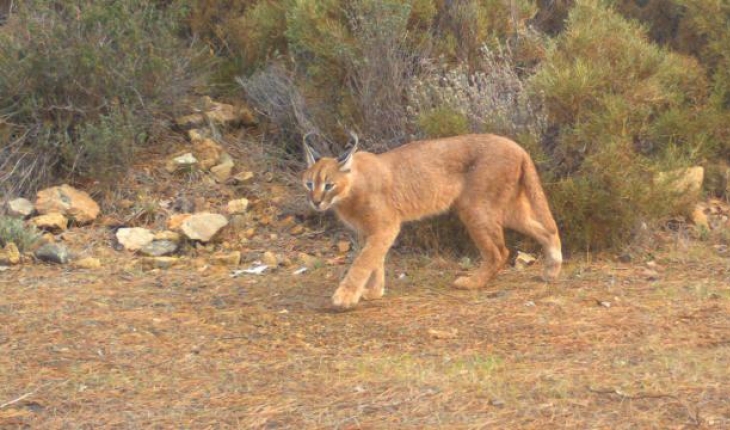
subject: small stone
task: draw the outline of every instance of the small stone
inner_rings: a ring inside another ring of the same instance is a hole
[[[207,170],[220,163],[222,154],[225,152],[222,146],[212,139],[208,138],[204,138],[199,140],[193,141],[193,150],[196,157],[199,161],[201,169]]]
[[[520,251],[517,251],[517,256],[515,262],[515,268],[518,270],[523,270],[527,267],[531,265],[536,261],[536,257],[534,255]]]
[[[87,257],[73,261],[73,266],[78,268],[87,269],[95,269],[101,267],[101,263],[99,259],[91,257]]]
[[[8,242],[5,246],[0,252],[0,265],[8,266],[9,265],[16,265],[20,263],[20,253],[18,247],[12,242]]]
[[[40,215],[31,219],[30,223],[40,229],[48,231],[59,232],[64,231],[68,228],[68,224],[69,220],[63,215],[59,213],[47,213],[49,214]]]
[[[206,138],[207,137],[207,133],[202,129],[191,129],[189,130],[188,131],[188,137],[191,142],[196,143],[194,142],[200,141]]]
[[[223,153],[220,158],[220,163],[210,168],[211,172],[218,183],[225,183],[230,177],[232,172],[235,165],[233,159],[227,153]]]
[[[699,205],[696,205],[690,217],[693,224],[698,227],[703,227],[709,229],[710,227],[708,217],[704,211],[703,207]]]
[[[297,224],[290,229],[290,234],[295,235],[299,235],[303,233],[305,229],[304,228],[301,224]]]
[[[157,241],[164,241],[162,240],[178,243],[181,241],[181,236],[179,233],[169,230],[160,232],[154,233],[154,240]]]
[[[32,214],[35,209],[32,202],[24,198],[18,198],[11,200],[7,203],[7,207],[8,215],[14,217],[27,218]]]
[[[168,166],[167,171],[171,173],[180,170],[188,170],[192,168],[197,164],[198,164],[198,160],[190,151],[182,155],[179,155],[171,160],[171,162]]]
[[[341,240],[343,241],[338,241],[337,246],[337,248],[340,253],[345,253],[350,251],[351,245],[349,241]]]
[[[240,172],[232,177],[233,182],[237,184],[245,184],[249,183],[253,180],[254,176],[254,173],[250,171],[245,171],[247,172]]]
[[[246,212],[248,207],[249,203],[248,199],[244,198],[239,199],[228,201],[227,208],[227,212],[232,215],[242,214]]]
[[[201,113],[195,113],[189,115],[178,117],[175,121],[178,127],[184,129],[197,128],[205,125],[205,116]]]
[[[255,228],[251,227],[252,228],[248,228],[244,233],[245,237],[250,240],[251,239],[255,236],[256,232]]]
[[[79,224],[86,224],[90,223],[96,219],[100,213],[100,209],[97,203],[90,197],[88,193],[78,190],[68,185],[63,185],[49,188],[38,192],[35,207],[39,214],[59,213]]]
[[[183,234],[191,240],[197,240],[203,242],[209,242],[222,229],[229,223],[225,216],[219,214],[205,213],[199,213],[189,217],[182,223],[181,228]]]
[[[210,263],[214,265],[225,266],[230,266],[235,267],[240,265],[241,259],[241,251],[234,251],[229,253],[221,254],[215,254],[210,257]]]
[[[629,263],[633,260],[633,256],[630,253],[626,252],[624,253],[622,253],[618,258],[620,262],[625,263]]]
[[[145,257],[138,260],[137,264],[141,266],[142,268],[151,270],[152,269],[168,269],[178,264],[181,258],[175,257]]]
[[[135,227],[133,228],[122,228],[117,231],[116,234],[117,241],[127,250],[132,251],[138,251],[151,243],[154,239],[154,235],[150,230],[143,228]]]
[[[174,231],[180,230],[181,226],[186,220],[192,216],[192,215],[188,213],[178,214],[171,215],[167,222],[167,229]]]
[[[298,260],[304,265],[308,267],[312,267],[316,265],[319,261],[319,259],[306,253],[300,252],[298,255]]]
[[[262,259],[262,263],[270,267],[274,268],[278,266],[279,262],[279,261],[277,257],[273,252],[268,251],[263,254]]]
[[[167,240],[154,240],[148,244],[141,247],[139,251],[145,255],[157,257],[166,255],[174,253],[178,248],[178,243],[173,241]]]
[[[58,264],[67,264],[70,260],[70,254],[66,247],[61,244],[57,244],[45,244],[34,252],[35,257],[42,261]]]

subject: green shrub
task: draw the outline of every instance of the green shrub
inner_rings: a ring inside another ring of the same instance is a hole
[[[640,222],[648,222],[680,210],[679,202],[668,187],[656,187],[651,177],[657,171],[680,166],[706,155],[712,145],[702,131],[708,98],[707,85],[703,70],[693,58],[673,53],[650,42],[641,26],[624,18],[598,0],[581,0],[571,9],[565,30],[553,41],[539,70],[530,80],[531,90],[543,98],[548,112],[549,128],[558,132],[551,140],[543,142],[549,161],[546,171],[555,214],[566,235],[566,242],[582,249],[592,249],[619,244],[631,237]]]
[[[461,113],[448,107],[440,107],[424,112],[419,115],[418,122],[419,126],[425,133],[427,137],[432,138],[455,136],[470,133],[467,117]]]
[[[4,247],[9,243],[14,243],[18,248],[22,252],[28,249],[39,240],[41,236],[39,231],[33,226],[26,226],[24,222],[20,219],[0,215],[0,248]]]
[[[88,0],[71,4],[49,0],[19,2],[17,13],[6,26],[0,28],[0,116],[13,127],[13,138],[0,142],[0,174],[4,176],[3,187],[13,186],[30,190],[50,181],[75,175],[90,176],[94,179],[113,179],[112,174],[104,178],[93,178],[97,173],[123,171],[131,160],[135,146],[153,144],[156,140],[155,125],[173,115],[184,95],[204,77],[202,53],[180,38],[179,25],[184,4],[174,3],[166,7],[139,0],[112,2]]]

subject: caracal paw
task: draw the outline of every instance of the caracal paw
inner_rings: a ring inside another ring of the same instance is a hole
[[[350,308],[354,306],[358,303],[360,296],[357,290],[341,286],[337,289],[332,297],[332,301],[334,305],[339,308],[346,309]]]
[[[377,300],[383,297],[384,293],[384,287],[380,286],[382,287],[376,288],[367,288],[364,292],[362,296],[362,299],[368,301],[373,300]]]

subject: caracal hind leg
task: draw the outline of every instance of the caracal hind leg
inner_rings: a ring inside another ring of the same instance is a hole
[[[457,278],[453,285],[459,289],[475,289],[484,287],[490,279],[494,277],[504,265],[508,258],[509,252],[505,245],[503,228],[498,221],[499,217],[488,212],[473,208],[459,210],[459,215],[480,252],[482,260],[480,266],[471,275]]]
[[[398,226],[372,235],[366,238],[366,243],[360,254],[356,257],[352,265],[343,279],[332,297],[334,305],[341,308],[349,308],[356,305],[365,292],[366,286],[372,275],[384,266],[385,256],[392,245],[399,232]]]
[[[562,262],[562,248],[560,238],[556,224],[548,209],[544,209],[542,214],[538,218],[526,199],[522,200],[518,200],[515,208],[507,219],[507,227],[517,231],[533,238],[542,246],[545,258],[544,273],[544,279],[547,283],[556,280],[560,273]]]
[[[384,295],[385,287],[385,275],[384,268],[385,267],[381,266],[371,273],[370,277],[366,283],[365,290],[362,295],[362,300],[375,300],[380,299]]]

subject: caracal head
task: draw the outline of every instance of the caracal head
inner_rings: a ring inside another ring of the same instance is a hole
[[[358,139],[356,134],[350,132],[351,138],[350,147],[337,158],[323,157],[307,142],[310,132],[303,138],[303,143],[308,169],[303,173],[302,182],[307,192],[308,201],[311,207],[317,211],[323,212],[335,206],[340,201],[346,198],[350,192],[352,181],[352,170],[353,156],[357,149]]]

